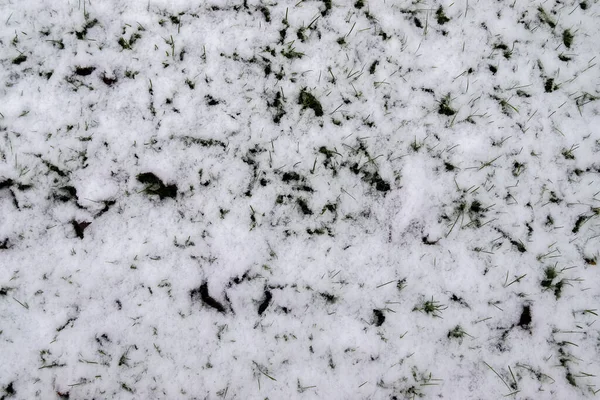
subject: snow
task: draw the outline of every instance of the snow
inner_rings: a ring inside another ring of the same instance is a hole
[[[71,1],[1,2],[0,58],[0,398],[279,399],[509,398],[522,399],[591,398],[599,391],[600,333],[597,326],[599,233],[600,71],[598,65],[599,7],[596,2],[447,1],[263,2],[253,0],[101,2]]]

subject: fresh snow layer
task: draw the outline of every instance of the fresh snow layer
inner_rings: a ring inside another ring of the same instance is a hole
[[[3,0],[0,11],[0,399],[129,399],[421,399],[568,399],[592,397],[600,388],[599,280],[600,150],[600,5],[595,1],[293,1],[27,1]]]

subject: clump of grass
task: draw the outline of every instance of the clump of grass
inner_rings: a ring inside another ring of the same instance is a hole
[[[438,24],[442,25],[450,21],[450,17],[449,19],[445,14],[444,10],[442,6],[441,6],[437,9],[436,14],[436,19],[438,23]]]
[[[600,208],[592,208],[592,213],[590,214],[586,214],[580,215],[576,221],[573,229],[572,230],[573,233],[578,233],[582,226],[589,220],[596,216],[600,215]]]
[[[559,276],[559,271],[557,271],[555,266],[550,266],[545,269],[544,273],[544,277],[540,284],[544,290],[552,290],[557,300],[559,299],[562,293],[562,289],[565,283],[564,279],[555,282],[555,279]]]
[[[21,54],[12,60],[12,64],[19,65],[27,60],[27,56],[23,55],[25,54]]]
[[[471,204],[467,211],[468,215],[471,220],[467,226],[473,225],[477,228],[482,227],[481,219],[485,217],[485,213],[487,212],[488,208],[483,207],[482,203],[478,200],[474,200]]]
[[[263,15],[267,23],[271,21],[271,16],[270,12],[268,8],[264,6],[261,6],[259,9],[259,10]]]
[[[119,38],[118,43],[122,48],[124,50],[131,50],[136,41],[142,37],[139,33],[136,32],[131,35],[129,40],[128,40],[123,37]]]
[[[510,116],[510,113],[514,111],[514,112],[519,113],[519,112],[518,108],[517,108],[508,101],[511,99],[505,99],[495,96],[491,96],[496,100],[497,100],[501,107],[504,114]]]
[[[512,51],[505,43],[501,42],[496,44],[493,47],[494,50],[501,50],[503,51],[503,55],[506,59],[510,59],[512,55]]]
[[[91,224],[91,222],[83,221],[80,222],[76,220],[72,220],[71,223],[78,238],[83,239],[84,237],[84,232],[87,227]]]
[[[304,87],[300,92],[298,99],[298,104],[302,105],[302,109],[308,109],[306,108],[312,109],[317,117],[323,116],[323,110],[321,104],[316,97],[306,90]]]
[[[471,204],[469,211],[475,215],[477,215],[482,213],[485,211],[482,206],[482,205],[478,200],[474,200]]]
[[[390,184],[384,180],[382,178],[377,170],[373,172],[366,169],[366,165],[361,166],[357,163],[353,163],[350,167],[350,171],[356,174],[362,173],[362,180],[368,183],[372,186],[377,190],[382,192],[386,192],[392,189],[391,188]],[[369,160],[373,162],[373,159]]]
[[[384,315],[382,310],[377,309],[373,309],[373,324],[377,327],[381,326],[385,321],[385,315]]]
[[[399,291],[402,291],[407,285],[407,278],[403,278],[399,280],[398,279],[396,286]]]
[[[207,280],[198,287],[190,291],[190,297],[192,301],[197,301],[199,300],[207,306],[212,308],[221,313],[226,313],[225,307],[218,301],[209,295],[208,284]]]
[[[567,372],[565,377],[571,386],[577,387],[577,383],[575,379],[575,378],[571,372]]]
[[[556,21],[548,15],[544,8],[540,6],[538,9],[539,17],[541,21],[546,23],[547,24],[552,28],[556,28]]]
[[[327,227],[322,227],[313,229],[307,227],[306,232],[310,235],[323,235],[327,234],[331,237],[334,237],[333,232],[332,234],[331,228]]]
[[[324,10],[321,11],[321,15],[324,16],[326,16],[332,8],[332,0],[323,0],[324,6],[325,6]]]
[[[205,98],[206,102],[208,106],[215,106],[221,103],[220,102],[220,101],[216,99],[210,95],[206,95]]]
[[[521,163],[517,162],[519,161],[514,161],[513,166],[512,174],[514,177],[518,177],[523,171],[525,167],[525,164]]]
[[[281,195],[281,194],[277,196],[275,201],[277,205],[278,204],[284,204],[284,201],[287,205],[287,202],[293,199],[293,196],[289,195]]]
[[[284,108],[284,103],[285,99],[283,96],[281,91],[278,91],[275,95],[275,97],[272,102],[268,102],[267,105],[270,107],[275,109],[275,115],[273,116],[273,120],[276,124],[280,123],[281,119],[286,113],[286,112]]]
[[[326,147],[325,146],[321,146],[319,149],[319,153],[324,154],[328,160],[329,159],[331,158],[335,155],[341,156],[342,155],[338,152],[334,150],[330,150]]]
[[[298,38],[301,42],[305,42],[307,38],[307,36],[305,32],[310,29],[311,30],[317,29],[315,28],[317,27],[313,26],[315,23],[319,18],[320,17],[316,17],[306,26],[302,26],[298,29],[296,33]]]
[[[270,291],[266,290],[264,292],[264,298],[260,305],[259,306],[258,311],[258,315],[262,315],[269,305],[270,302],[272,298],[272,294]]]
[[[584,257],[584,261],[589,265],[596,266],[597,264],[597,257],[595,256],[591,257]]]
[[[103,73],[101,77],[102,81],[108,86],[111,86],[118,82],[118,78],[115,76],[112,77],[107,75],[106,73]]]
[[[589,93],[585,92],[583,94],[577,97],[576,98],[576,104],[579,111],[581,112],[581,108],[585,105],[591,102],[599,100],[600,98],[599,96],[594,96]]]
[[[2,399],[11,397],[16,395],[16,391],[14,388],[14,382],[10,382],[7,386],[3,388],[5,394],[2,398]]]
[[[510,243],[511,245],[515,246],[520,253],[528,252],[527,251],[527,250],[523,243],[522,244],[521,240],[516,240],[514,239],[509,235],[501,229],[497,227],[493,228],[501,234],[503,238],[507,239]]]
[[[181,22],[181,20],[178,15],[170,15],[169,18],[172,24],[175,25],[179,25]]]
[[[45,40],[48,42],[52,43],[53,47],[55,47],[59,49],[59,50],[63,50],[65,48],[64,44],[63,39],[59,39],[61,40]]]
[[[135,79],[135,78],[139,73],[139,71],[134,71],[127,69],[124,74],[125,76],[126,77],[130,79]]]
[[[567,30],[564,30],[562,37],[564,45],[569,49],[570,49],[573,42],[574,37],[570,30],[569,29],[565,29]]]
[[[293,187],[294,190],[307,192],[309,193],[313,193],[314,191],[314,189],[308,185],[303,185],[303,184],[301,185],[297,185]],[[261,183],[263,186],[267,185],[262,183],[263,182],[266,180],[261,179]]]
[[[307,215],[311,215],[314,213],[313,212],[310,208],[305,200],[301,198],[297,198],[296,202],[299,207],[302,214]]]
[[[254,210],[252,206],[250,206],[250,231],[257,227],[256,211]],[[251,197],[252,196],[251,191],[252,190],[248,190],[245,194],[247,197]]]
[[[363,0],[358,0],[354,3],[354,7],[357,9],[362,9],[364,6],[365,5]]]
[[[305,31],[307,28],[303,26],[299,28],[298,29],[296,33],[297,37],[301,42],[305,42],[306,38]]]
[[[523,253],[527,251],[526,248],[523,243],[519,240],[519,241],[512,239],[510,239],[510,243],[517,248],[517,250],[521,253]]]
[[[519,319],[518,326],[519,326],[524,329],[529,329],[530,325],[532,321],[531,310],[531,306],[529,305],[524,305]]]
[[[430,315],[434,317],[441,318],[441,312],[447,308],[447,306],[443,305],[437,301],[435,301],[432,296],[431,300],[424,301],[421,305],[416,305],[413,311],[418,311],[423,312]]]
[[[292,181],[298,181],[302,180],[302,177],[297,173],[293,171],[289,171],[291,172],[285,172],[282,176],[282,181],[286,183],[288,183]]]
[[[323,146],[319,148],[319,153],[324,155],[325,156],[325,160],[323,161],[323,165],[327,168],[332,170],[334,176],[336,176],[338,171],[337,168],[337,163],[334,158],[334,156],[341,156],[341,154],[335,150],[330,150],[324,146]]]
[[[575,154],[574,156],[573,151],[577,149],[580,146],[576,145],[574,145],[570,147],[572,148],[567,149],[563,149],[561,153],[565,159],[570,160],[574,160],[575,158]]]
[[[378,172],[376,172],[373,174],[364,175],[363,180],[365,180],[373,186],[375,186],[376,190],[383,192],[386,192],[392,189],[389,183],[382,179]]]
[[[39,76],[46,78],[46,80],[49,80],[52,76],[54,71],[53,70],[51,71],[45,72],[41,72],[40,71]]]
[[[198,145],[205,147],[221,147],[226,150],[227,145],[222,141],[210,138],[209,139],[199,138],[194,137],[185,135],[187,136],[181,136],[180,138],[187,148],[193,144]],[[198,171],[201,178],[203,172],[202,168]]]
[[[148,172],[146,173],[142,173],[137,175],[137,180],[141,183],[147,185],[143,191],[147,194],[152,195],[158,195],[161,200],[165,198],[175,198],[177,193],[177,186],[174,184],[169,185],[165,185],[159,177],[152,173]]]
[[[332,214],[336,214],[337,212],[337,204],[333,203],[327,203],[322,209],[321,215],[328,211],[332,213]]]
[[[460,343],[464,337],[467,336],[472,338],[472,336],[467,333],[460,325],[457,325],[457,326],[448,332],[447,337],[450,339],[458,339]]]
[[[87,36],[88,30],[92,28],[97,25],[99,21],[95,18],[91,20],[87,20],[86,22],[80,31],[75,31],[75,34],[78,40],[85,40]]]
[[[369,69],[369,72],[371,75],[374,74],[379,63],[378,59],[377,61],[376,59],[371,65]]]
[[[451,100],[451,98],[450,94],[447,94],[447,95],[443,97],[439,104],[438,113],[443,115],[450,116],[456,114],[456,110],[452,108],[450,104]]]
[[[188,78],[186,78],[185,83],[191,90],[194,90],[195,88],[195,82],[194,82]]]
[[[458,223],[459,219],[464,218],[465,214],[469,216],[470,222],[461,227],[464,228],[472,226],[476,228],[479,228],[483,226],[481,220],[485,217],[486,213],[490,207],[484,207],[480,201],[475,200],[469,205],[465,200],[458,202],[455,208],[453,214],[456,215],[449,231],[446,235],[446,238],[452,232],[454,228]],[[443,213],[442,217],[443,219],[452,221],[451,220],[449,215]]]
[[[74,71],[76,75],[81,76],[89,76],[96,68],[92,66],[82,67],[84,66],[76,66]]]
[[[66,172],[61,169],[57,166],[53,164],[48,161],[41,158],[41,155],[35,155],[40,158],[44,164],[48,169],[50,171],[55,173],[61,177],[65,177],[67,176],[69,172]]]
[[[325,292],[321,292],[320,294],[321,296],[327,303],[332,304],[336,303],[338,299],[335,295]]]
[[[572,58],[563,54],[562,52],[558,57],[560,61],[567,62],[572,60]]]
[[[282,50],[281,53],[284,57],[289,59],[302,58],[304,55],[304,53],[298,52],[295,49],[295,48],[290,45],[287,48]]]
[[[547,78],[544,85],[545,91],[546,93],[550,93],[558,89],[558,85],[555,84],[553,78]]]

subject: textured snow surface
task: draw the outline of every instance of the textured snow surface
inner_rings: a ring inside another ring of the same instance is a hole
[[[596,1],[294,1],[4,1],[0,1],[0,399],[414,399],[559,399],[592,398],[600,388],[599,266],[600,230],[600,4]]]

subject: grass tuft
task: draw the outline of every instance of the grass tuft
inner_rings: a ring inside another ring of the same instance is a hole
[[[169,185],[165,185],[160,178],[158,178],[155,174],[149,172],[147,173],[137,174],[137,180],[141,183],[147,185],[143,191],[147,194],[152,195],[158,195],[161,200],[165,198],[175,198],[177,193],[177,186],[174,184]]]
[[[443,115],[450,116],[456,114],[456,110],[454,109],[450,106],[451,98],[450,94],[446,94],[440,102],[438,110],[438,113]]]
[[[377,327],[382,326],[385,321],[385,315],[384,315],[382,310],[377,309],[373,309],[373,324]]]
[[[299,207],[303,215],[311,215],[314,213],[313,212],[310,208],[305,200],[301,198],[297,198],[296,203]]]
[[[538,6],[538,14],[541,21],[547,24],[552,28],[556,28],[556,21],[546,12],[544,8],[540,6],[539,8]]]
[[[216,310],[221,313],[225,313],[226,311],[224,306],[219,302],[213,298],[209,294],[208,288],[208,284],[205,280],[199,288],[194,289],[190,291],[190,296],[193,301],[200,300],[206,305]]]
[[[323,116],[323,110],[321,104],[314,95],[313,95],[304,88],[300,92],[298,99],[298,104],[302,105],[302,109],[308,109],[306,108],[312,109],[317,117]]]
[[[468,336],[472,338],[472,336],[467,333],[460,325],[456,325],[456,327],[449,331],[447,335],[448,339],[458,339],[460,343],[465,336]]]
[[[519,319],[518,326],[519,326],[524,329],[529,329],[532,321],[531,310],[531,306],[529,305],[524,305]]]
[[[25,54],[21,54],[12,60],[12,64],[19,65],[27,60],[27,56],[23,55]]]
[[[371,65],[369,68],[369,72],[371,75],[375,73],[376,69],[379,64],[379,61],[377,60],[375,60]]]
[[[564,45],[569,49],[571,48],[573,41],[574,37],[570,30],[569,29],[565,29],[567,30],[564,30],[562,37]]]
[[[92,66],[83,67],[81,66],[76,66],[74,71],[76,75],[81,76],[89,76],[96,68]]]
[[[295,49],[295,48],[290,45],[287,48],[282,50],[281,53],[285,58],[291,59],[302,58],[304,55],[304,53],[298,52]]]
[[[451,20],[447,17],[442,6],[440,6],[435,13],[438,24],[443,25]]]
[[[546,93],[550,93],[558,89],[558,86],[554,84],[554,79],[552,78],[547,78],[544,85],[545,91]]]
[[[428,300],[417,306],[412,311],[418,311],[423,312],[437,318],[441,318],[441,312],[448,307],[439,302],[434,300],[432,296],[431,300]]]

